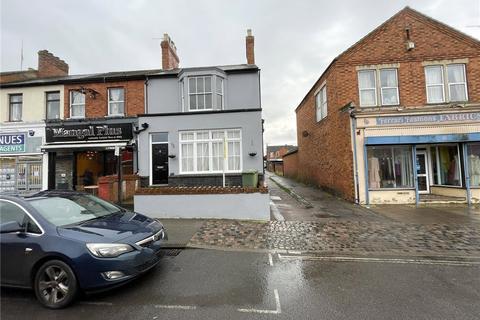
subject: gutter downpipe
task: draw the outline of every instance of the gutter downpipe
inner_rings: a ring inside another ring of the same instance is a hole
[[[464,143],[462,145],[463,152],[463,156],[465,173],[465,179],[467,194],[467,203],[470,208],[471,205],[471,198],[470,179],[470,173],[467,154],[467,145],[468,144]]]
[[[356,118],[354,112],[354,107],[351,107],[350,111],[351,129],[352,140],[353,146],[354,168],[355,172],[354,171],[355,192],[355,203],[358,204],[360,203],[359,198],[359,186],[358,163],[357,158],[356,137],[356,132],[357,128],[356,123]]]

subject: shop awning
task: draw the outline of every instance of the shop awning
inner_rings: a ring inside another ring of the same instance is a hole
[[[44,151],[56,151],[76,149],[101,150],[111,149],[115,149],[115,147],[123,147],[127,146],[127,142],[119,142],[95,143],[92,142],[88,143],[78,143],[64,144],[60,144],[42,145],[41,150]]]
[[[464,134],[451,134],[429,135],[402,136],[389,136],[367,137],[365,139],[365,145],[381,145],[404,144],[423,144],[444,143],[463,142],[467,142],[480,141],[480,133],[466,133]]]

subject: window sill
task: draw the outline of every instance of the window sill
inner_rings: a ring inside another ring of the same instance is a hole
[[[76,120],[81,119],[85,119],[85,116],[78,116],[74,117],[70,117],[66,119],[68,120],[73,119],[78,119]]]
[[[4,122],[8,123],[19,123],[24,121],[22,120],[9,120]]]
[[[464,187],[462,186],[446,185],[439,185],[435,184],[430,186],[431,187],[440,187],[451,188],[460,189],[464,189]]]
[[[116,115],[109,115],[103,116],[106,118],[121,118],[125,117],[125,114],[118,114]]]

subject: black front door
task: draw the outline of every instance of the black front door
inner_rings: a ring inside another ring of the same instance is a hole
[[[152,184],[156,185],[157,184],[168,184],[168,143],[162,144],[152,144]]]

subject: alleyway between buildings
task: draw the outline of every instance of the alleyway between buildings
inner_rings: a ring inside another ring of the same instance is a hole
[[[387,256],[423,256],[450,258],[480,259],[480,209],[461,206],[422,207],[408,206],[380,206],[367,208],[344,201],[316,188],[304,185],[282,177],[266,174],[272,201],[272,210],[277,212],[270,222],[235,221],[223,220],[206,220],[189,241],[188,246],[192,247],[255,251],[298,251],[305,253],[322,255]]]

